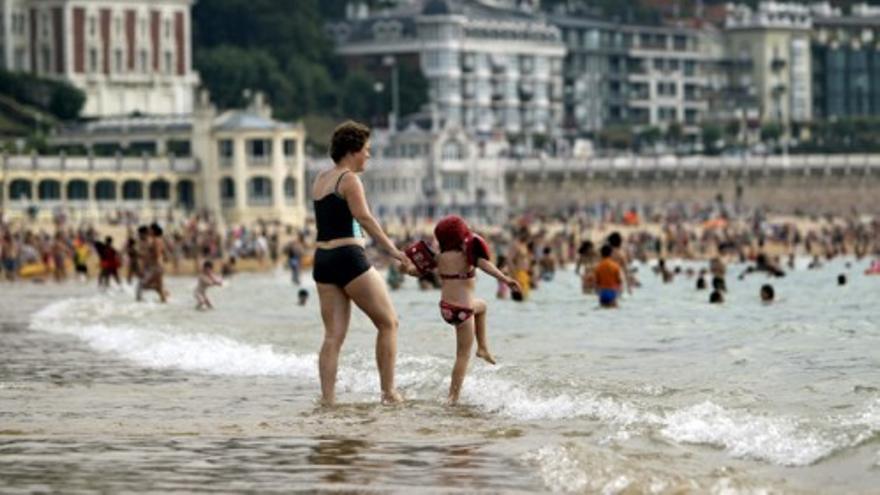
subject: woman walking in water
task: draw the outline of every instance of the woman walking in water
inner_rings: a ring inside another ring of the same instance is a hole
[[[365,126],[348,120],[336,128],[331,139],[330,154],[335,166],[318,174],[312,188],[317,234],[313,273],[316,282],[325,334],[319,357],[319,368],[323,405],[333,405],[335,401],[335,387],[339,353],[349,327],[352,300],[369,317],[378,330],[375,352],[381,387],[383,403],[396,403],[402,400],[394,385],[398,320],[383,279],[367,260],[364,249],[365,242],[361,229],[361,225],[378,244],[394,258],[402,263],[408,263],[404,254],[397,249],[370,212],[358,174],[364,171],[370,155],[370,130]]]

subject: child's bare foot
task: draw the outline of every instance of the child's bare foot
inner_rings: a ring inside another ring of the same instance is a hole
[[[399,404],[405,401],[401,394],[398,391],[394,390],[390,392],[383,392],[381,401],[383,405],[388,405]]]
[[[487,349],[480,349],[478,348],[476,352],[476,357],[483,359],[492,365],[496,365],[496,360]]]
[[[459,396],[450,394],[447,399],[446,404],[448,406],[455,406],[458,404]]]

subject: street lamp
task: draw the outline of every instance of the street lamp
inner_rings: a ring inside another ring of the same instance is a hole
[[[374,116],[374,125],[378,125],[381,121],[381,115],[383,106],[382,103],[382,94],[384,90],[384,84],[380,81],[374,82],[373,88],[376,95],[376,106]]]
[[[382,60],[383,65],[391,68],[392,74],[392,113],[389,122],[389,127],[392,131],[396,130],[396,123],[399,109],[398,80],[398,67],[395,56],[391,55],[385,55]]]

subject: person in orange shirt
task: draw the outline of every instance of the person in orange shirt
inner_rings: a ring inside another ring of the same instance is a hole
[[[594,276],[598,294],[600,306],[607,308],[613,308],[618,306],[617,299],[622,287],[623,279],[623,275],[620,265],[612,259],[613,247],[607,244],[602,246],[600,253],[602,258],[594,269]]]

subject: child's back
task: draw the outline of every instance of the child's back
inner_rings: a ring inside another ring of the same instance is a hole
[[[441,279],[441,299],[447,302],[469,306],[473,299],[475,283],[475,267],[469,263],[468,258],[463,251],[444,251],[437,256],[437,272]]]

